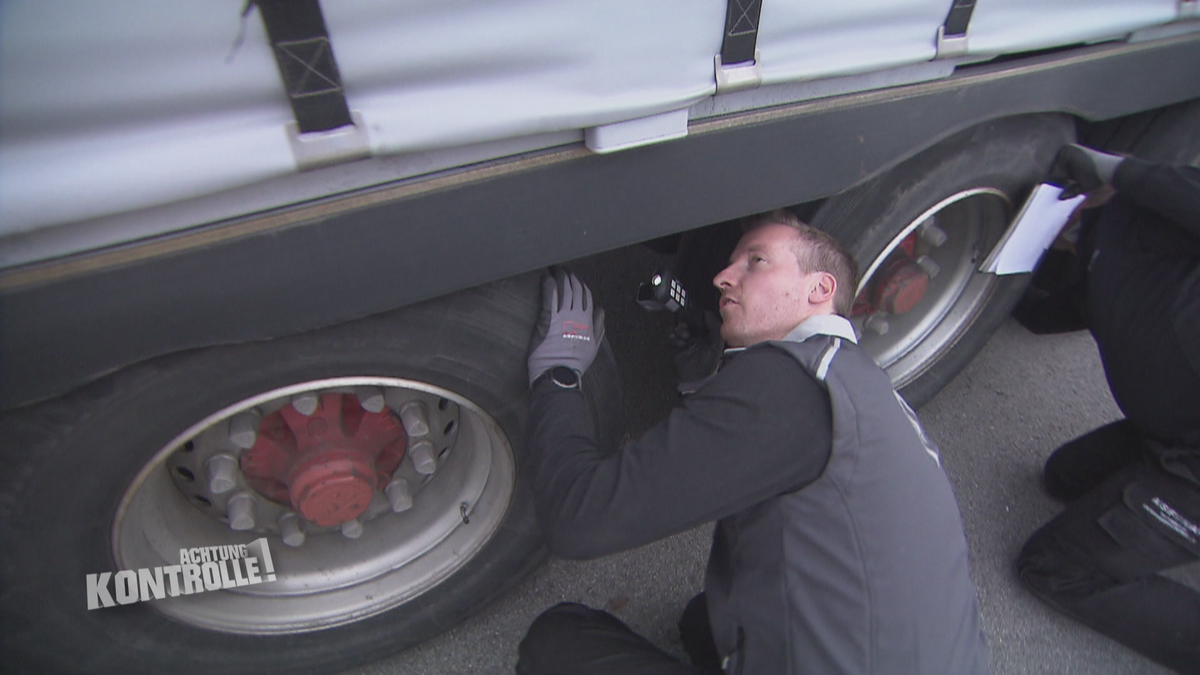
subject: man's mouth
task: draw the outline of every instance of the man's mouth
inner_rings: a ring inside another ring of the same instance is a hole
[[[719,308],[722,309],[729,305],[737,304],[737,302],[731,298],[723,295],[719,302]]]

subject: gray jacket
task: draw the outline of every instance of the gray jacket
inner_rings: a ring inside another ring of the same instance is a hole
[[[718,521],[705,584],[713,632],[727,674],[778,675],[787,673],[930,674],[972,675],[989,672],[989,656],[980,621],[975,589],[968,575],[968,550],[957,505],[936,450],[883,371],[857,346],[851,323],[839,316],[812,317],[774,346],[790,354],[829,391],[833,415],[833,447],[826,469],[815,482]]]

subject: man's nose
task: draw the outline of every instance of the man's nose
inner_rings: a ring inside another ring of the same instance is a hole
[[[713,285],[719,289],[724,290],[732,286],[733,284],[733,274],[732,269],[734,265],[730,264],[715,276],[713,280]]]

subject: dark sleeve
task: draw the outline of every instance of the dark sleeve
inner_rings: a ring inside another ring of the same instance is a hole
[[[670,415],[640,438],[614,450],[597,447],[587,404],[580,392],[560,389],[543,377],[532,390],[530,406],[530,470],[538,519],[551,551],[566,558],[593,558],[629,549],[735,513],[782,493],[792,491],[815,480],[823,470],[831,449],[832,421],[828,393],[791,357],[779,349],[763,345],[738,354],[700,390],[686,398]]]
[[[1200,238],[1200,168],[1188,166],[1173,166],[1153,163],[1131,158],[1120,163],[1114,177],[1114,187],[1125,197],[1133,201],[1143,208],[1153,211],[1175,223],[1195,237]]]

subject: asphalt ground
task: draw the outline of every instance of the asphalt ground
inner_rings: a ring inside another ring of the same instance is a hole
[[[943,464],[956,491],[971,550],[971,561],[996,675],[1039,673],[1094,675],[1171,672],[1044,606],[1019,586],[1013,563],[1025,539],[1062,508],[1039,487],[1044,460],[1060,444],[1120,416],[1106,385],[1094,343],[1086,332],[1037,338],[1009,319],[963,372],[918,412],[928,432],[941,448]],[[591,561],[551,560],[508,594],[477,615],[439,637],[386,660],[348,671],[343,675],[488,675],[513,672],[518,641],[540,611],[565,600],[607,609],[668,652],[683,656],[676,629],[677,614],[701,587],[711,528],[707,525],[646,547]],[[662,259],[637,248],[575,266],[608,312],[608,335],[621,367],[628,434],[636,434],[664,415],[674,400],[669,354],[664,338],[670,324],[666,316],[645,314],[633,303],[634,279],[648,276]]]

